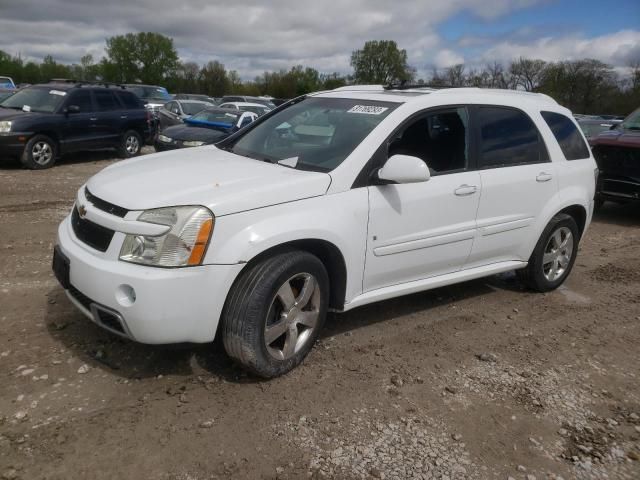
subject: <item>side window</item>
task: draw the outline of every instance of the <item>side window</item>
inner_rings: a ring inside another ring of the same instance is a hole
[[[172,104],[170,110],[173,113],[177,115],[180,115],[181,111],[180,110],[179,104],[176,102],[172,102]]]
[[[67,105],[74,105],[79,107],[81,113],[87,113],[93,111],[93,106],[92,102],[91,93],[89,90],[79,90],[74,92],[68,101]]]
[[[516,109],[503,107],[479,107],[478,112],[478,120],[480,131],[480,153],[478,161],[479,168],[491,168],[525,164],[541,163],[549,161],[545,145],[533,121],[523,112]]]
[[[433,175],[448,173],[463,170],[468,166],[469,144],[468,114],[465,108],[454,109],[430,113],[415,120],[405,127],[391,140],[388,150],[388,156],[399,154],[409,155],[421,158],[430,169]]]
[[[573,121],[561,114],[553,112],[544,111],[540,113],[554,135],[567,161],[568,160],[575,160],[589,158],[590,155],[589,150]]]
[[[115,94],[120,100],[124,107],[128,109],[137,109],[142,107],[137,97],[133,94],[129,92],[123,91],[116,91]]]
[[[108,111],[117,110],[121,108],[118,103],[112,91],[106,90],[95,90],[94,94],[99,111]]]

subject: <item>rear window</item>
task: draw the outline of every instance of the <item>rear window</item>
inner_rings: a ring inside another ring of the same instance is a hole
[[[553,133],[567,161],[568,160],[575,160],[589,158],[590,155],[589,150],[582,136],[579,132],[573,121],[561,114],[553,112],[543,111],[541,115]]]
[[[114,93],[120,100],[124,107],[128,109],[136,109],[143,108],[138,98],[133,94],[129,92],[123,91],[118,91]]]
[[[506,167],[516,165],[540,163],[549,161],[546,148],[536,127],[532,120],[522,111],[507,107],[479,107],[478,112],[480,127],[480,155],[479,164],[480,168],[487,168]]]

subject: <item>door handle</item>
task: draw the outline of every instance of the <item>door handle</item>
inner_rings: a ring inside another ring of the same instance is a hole
[[[99,119],[96,117],[92,117],[88,120],[92,121],[96,121]]]
[[[466,196],[474,194],[477,190],[477,188],[475,185],[471,185],[463,184],[454,190],[455,195],[460,196]]]
[[[551,174],[544,172],[542,172],[537,175],[536,180],[538,182],[546,182],[551,180],[553,176]]]

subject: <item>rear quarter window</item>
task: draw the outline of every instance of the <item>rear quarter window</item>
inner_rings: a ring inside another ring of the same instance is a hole
[[[143,105],[136,95],[130,92],[122,91],[116,91],[115,93],[124,107],[127,109],[138,109],[143,108]]]
[[[589,158],[590,154],[589,149],[574,122],[564,115],[554,112],[542,111],[541,115],[551,130],[559,145],[567,161],[568,160],[575,160]]]

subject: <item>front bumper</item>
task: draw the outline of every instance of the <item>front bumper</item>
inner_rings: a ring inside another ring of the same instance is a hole
[[[21,156],[24,150],[26,144],[32,133],[28,132],[9,132],[5,133],[0,133],[0,157],[15,157],[17,158]]]
[[[181,343],[186,342],[203,343],[213,341],[228,291],[243,265],[205,265],[197,267],[175,268],[157,268],[132,264],[117,260],[117,254],[125,235],[116,231],[110,249],[103,253],[93,249],[80,241],[74,234],[69,216],[60,225],[58,231],[58,248],[69,259],[69,288],[65,291],[73,304],[93,321],[112,332],[142,343],[157,344]],[[135,291],[134,301],[127,292]]]
[[[614,175],[610,175],[601,172],[598,181],[596,192],[596,197],[603,200],[609,200],[623,202],[627,202],[640,200],[640,178],[628,176]]]

